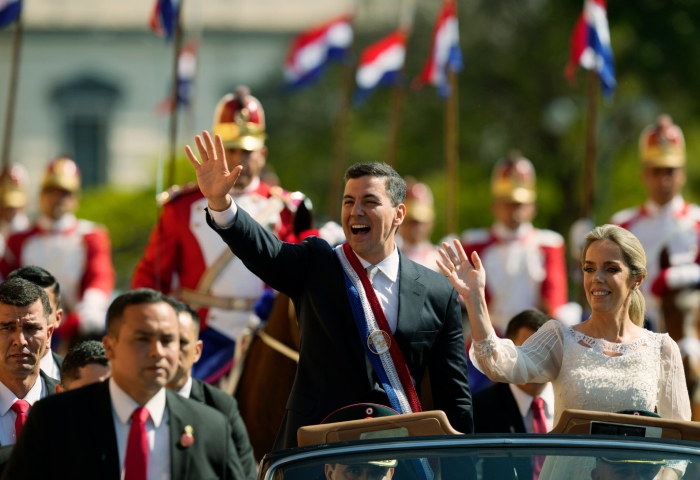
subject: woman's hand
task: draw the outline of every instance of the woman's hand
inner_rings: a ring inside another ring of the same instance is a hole
[[[484,296],[486,278],[484,269],[477,253],[473,251],[470,264],[470,262],[459,240],[454,239],[454,248],[444,241],[442,245],[443,248],[439,251],[442,261],[437,260],[438,267],[466,302],[472,299]]]
[[[196,172],[198,185],[203,195],[207,198],[210,208],[217,211],[227,210],[231,201],[228,197],[228,193],[235,183],[243,167],[238,165],[230,173],[226,160],[225,150],[220,136],[217,134],[214,141],[208,132],[204,131],[202,137],[196,135],[195,142],[201,158],[201,163],[188,144],[184,149]]]

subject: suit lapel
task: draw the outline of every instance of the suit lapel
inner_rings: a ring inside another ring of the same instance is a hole
[[[102,479],[119,479],[121,474],[121,466],[119,462],[119,456],[113,417],[112,411],[111,398],[109,392],[109,381],[105,381],[95,387],[96,393],[95,401],[85,407],[91,411],[92,440],[99,446],[100,458],[103,469]]]
[[[204,403],[205,399],[204,389],[202,384],[198,380],[193,378],[191,390],[189,398],[196,401]]]
[[[498,387],[500,391],[498,397],[502,399],[503,405],[502,412],[505,417],[504,419],[512,433],[526,433],[525,427],[522,418],[518,405],[508,383],[497,383]]]
[[[43,370],[40,370],[40,377],[43,378],[47,396],[55,394],[55,388],[58,382],[54,379],[43,372]]]
[[[177,393],[167,390],[166,393],[166,406],[168,410],[169,417],[171,468],[172,480],[183,480],[188,478],[189,462],[189,455],[188,448],[183,448],[180,444],[180,438],[184,431],[186,424],[181,408],[181,404],[177,401],[183,401],[179,398],[176,399]],[[195,438],[198,432],[194,432]]]
[[[403,352],[408,352],[410,348],[410,344],[413,333],[420,322],[420,314],[422,311],[426,293],[426,287],[420,281],[420,274],[411,261],[399,251],[400,258],[399,283],[399,304],[397,328],[394,336],[400,347]]]

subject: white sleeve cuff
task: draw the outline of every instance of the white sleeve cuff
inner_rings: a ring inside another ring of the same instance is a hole
[[[225,210],[220,212],[209,209],[209,212],[213,220],[217,227],[224,229],[230,228],[236,220],[237,214],[237,207],[236,203],[232,199],[230,207]]]

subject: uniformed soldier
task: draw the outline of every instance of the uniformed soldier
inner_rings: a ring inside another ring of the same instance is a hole
[[[208,202],[195,184],[181,188],[174,188],[164,194],[162,214],[152,233],[143,257],[138,264],[132,278],[131,288],[149,287],[177,297],[197,310],[202,322],[201,338],[204,343],[202,357],[193,370],[194,377],[211,382],[219,379],[231,368],[236,338],[248,326],[256,326],[260,321],[255,312],[256,304],[265,291],[265,284],[248,270],[206,223],[204,210]],[[229,169],[241,164],[244,168],[230,195],[261,224],[268,227],[280,238],[288,241],[303,238],[302,228],[294,228],[294,213],[303,202],[302,194],[291,194],[278,187],[271,187],[261,181],[260,176],[267,159],[265,116],[261,103],[244,87],[239,87],[234,94],[227,94],[220,101],[215,110],[213,132],[223,139]]]
[[[468,255],[473,251],[477,251],[488,274],[486,288],[486,295],[491,321],[501,336],[504,332],[510,319],[520,312],[532,308],[538,308],[555,318],[561,315],[560,308],[567,303],[567,279],[565,259],[565,247],[563,237],[556,232],[535,228],[531,222],[536,214],[536,184],[535,171],[531,162],[517,153],[513,153],[508,157],[498,161],[494,168],[491,181],[492,211],[496,221],[490,228],[466,230],[462,236],[462,242]]]
[[[53,274],[60,285],[65,314],[57,334],[62,340],[72,339],[76,334],[85,337],[101,337],[105,330],[105,315],[115,283],[115,273],[112,262],[109,234],[104,226],[85,220],[77,219],[74,214],[79,205],[80,181],[80,170],[71,158],[61,157],[49,163],[43,178],[39,200],[40,216],[26,231],[12,234],[9,238],[0,266],[0,272],[3,278],[17,268],[29,265],[40,266]]]
[[[14,233],[27,230],[30,225],[30,221],[24,210],[27,204],[27,195],[26,190],[28,179],[28,173],[24,167],[18,164],[10,165],[10,167],[7,172],[1,172],[0,177],[0,257],[3,255],[7,238]]]
[[[435,214],[433,196],[431,190],[426,184],[418,182],[412,178],[406,178],[407,188],[405,204],[406,208],[406,216],[397,236],[396,241],[403,254],[413,261],[437,272],[436,260],[439,260],[438,248],[429,241],[433,231]]]
[[[647,200],[643,205],[623,210],[612,216],[611,223],[617,224],[631,231],[641,241],[647,256],[647,280],[640,286],[645,298],[647,319],[654,331],[668,331],[661,309],[660,296],[670,291],[697,286],[700,279],[700,268],[698,261],[700,226],[700,207],[684,200],[680,192],[686,181],[686,154],[683,133],[668,115],[660,115],[656,123],[646,127],[640,136],[639,154],[642,165],[642,181],[647,193]],[[689,326],[693,331],[691,336],[695,336],[694,326]]]

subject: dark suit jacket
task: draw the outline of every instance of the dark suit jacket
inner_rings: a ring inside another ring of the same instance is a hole
[[[249,438],[247,430],[239,411],[236,399],[217,388],[210,385],[200,380],[193,378],[192,387],[190,395],[191,399],[201,402],[215,409],[220,412],[229,419],[230,429],[235,450],[246,478],[250,480],[255,480],[257,477],[257,469],[252,447]]]
[[[2,475],[6,465],[13,450],[14,445],[4,445],[0,447],[0,475]],[[40,370],[40,375],[44,380],[45,385],[46,389],[46,396],[55,395],[55,388],[58,382],[54,379],[50,377]],[[33,406],[30,410],[30,415],[33,408]]]
[[[33,406],[3,474],[2,480],[52,478],[91,479],[119,480],[121,471],[108,385],[108,381],[90,385],[44,399]],[[229,457],[231,440],[227,422],[223,415],[211,408],[166,390],[166,407],[169,411],[171,470],[173,480],[198,479],[242,478],[242,471],[236,471]],[[189,448],[181,447],[179,440],[187,424],[193,427],[195,441]],[[36,452],[42,452],[39,458]]]
[[[64,360],[64,357],[58,354],[52,350],[52,355],[54,360],[59,367],[61,367]]]
[[[508,383],[497,383],[474,394],[473,402],[474,416],[474,433],[526,433],[526,431],[519,408]],[[522,457],[520,458],[513,458],[512,463],[500,458],[485,459],[483,466],[483,478],[513,478],[513,468],[517,470],[518,478],[532,479],[532,457]]]
[[[301,333],[300,360],[284,418],[274,449],[289,448],[297,445],[297,429],[301,426],[320,423],[328,414],[341,407],[357,403],[369,402],[390,405],[387,395],[376,382],[371,386],[368,376],[363,345],[367,340],[359,336],[347,296],[342,267],[333,249],[322,239],[310,237],[300,244],[283,243],[256,222],[243,209],[239,209],[235,223],[228,229],[217,229],[207,212],[207,220],[245,265],[271,287],[289,296],[294,303]],[[454,428],[465,433],[473,432],[471,400],[467,374],[466,354],[457,294],[445,277],[416,264],[400,254],[398,325],[394,337],[402,352],[418,393],[426,368],[430,371],[434,408],[445,411]]]

